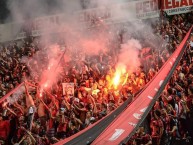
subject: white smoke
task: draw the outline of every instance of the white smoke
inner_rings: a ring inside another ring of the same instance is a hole
[[[118,57],[118,61],[117,65],[120,66],[120,65],[125,66],[126,66],[127,70],[131,73],[135,71],[140,65],[139,52],[142,48],[142,47],[139,41],[135,39],[130,39],[132,40],[129,40],[124,44],[121,45],[121,49],[119,54]]]
[[[10,18],[11,19],[17,22],[25,21],[30,21],[37,18],[51,14],[58,14],[62,15],[62,19],[60,23],[52,26],[52,22],[41,24],[41,28],[44,28],[46,33],[40,37],[40,41],[46,41],[46,48],[40,48],[40,51],[34,55],[32,59],[27,59],[25,58],[24,62],[28,62],[32,75],[39,75],[39,81],[45,80],[53,82],[52,80],[58,78],[59,72],[51,72],[47,70],[50,65],[54,68],[56,68],[58,64],[55,62],[51,62],[58,56],[58,53],[52,53],[56,47],[49,47],[52,42],[53,37],[51,33],[56,33],[61,32],[55,36],[62,39],[63,39],[67,48],[70,49],[69,51],[83,52],[89,55],[94,55],[100,52],[107,52],[110,50],[109,45],[113,39],[114,45],[118,45],[120,42],[117,35],[121,31],[125,31],[123,35],[124,43],[121,47],[120,54],[118,54],[118,64],[122,64],[126,65],[129,70],[133,71],[140,66],[140,62],[138,58],[138,50],[142,48],[139,41],[130,38],[131,34],[137,35],[136,38],[141,37],[143,38],[147,36],[140,36],[136,34],[140,32],[143,33],[146,27],[143,23],[134,23],[135,17],[133,13],[133,8],[127,4],[125,8],[123,3],[121,7],[119,3],[127,2],[125,0],[80,0],[13,0],[8,0],[8,6],[11,13]],[[46,62],[41,59],[44,55],[49,56]],[[122,21],[130,23],[125,24],[121,24]],[[59,48],[61,47],[58,45],[54,45]],[[86,12],[82,14],[82,11],[86,11]],[[94,8],[99,7],[99,10]],[[87,10],[83,9],[87,7]],[[112,21],[111,18],[115,18]],[[57,49],[57,52],[61,50]],[[18,32],[20,31],[18,28]]]
[[[21,95],[23,95],[24,91],[25,91],[25,87],[23,86],[22,85],[19,89],[10,96],[7,98],[7,102],[10,104],[12,104],[16,102],[20,99]]]

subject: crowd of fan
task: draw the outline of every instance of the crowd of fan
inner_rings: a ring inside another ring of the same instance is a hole
[[[192,64],[193,60],[193,34],[192,32],[190,38],[187,42],[187,48],[179,64],[172,77],[157,101],[156,102],[151,111],[147,117],[149,128],[148,130],[145,126],[138,129],[135,134],[128,143],[129,145],[133,144],[142,145],[151,145],[149,144],[158,145],[175,145],[192,144],[193,132],[193,128],[192,124],[193,118],[193,68]],[[168,48],[170,48],[170,45],[177,45],[177,43],[181,41],[184,36],[187,32],[186,26],[189,22],[190,26],[192,26],[193,22],[192,16],[188,13],[186,18],[184,14],[182,17],[178,16],[174,16],[171,20],[166,22],[162,21],[161,25],[158,25],[156,29],[158,30],[157,32],[163,35],[163,37],[169,41],[172,41],[172,44],[168,45]],[[174,36],[178,36],[178,39],[173,39]],[[173,29],[178,30],[173,33]]]
[[[163,51],[159,60],[151,59],[149,61],[150,67],[148,71],[144,71],[144,67],[140,67],[137,71],[129,75],[127,81],[118,91],[111,86],[111,80],[115,71],[114,67],[116,63],[110,52],[92,57],[87,57],[84,62],[78,60],[74,60],[64,64],[65,65],[62,77],[58,83],[51,90],[45,91],[40,97],[40,91],[38,82],[34,82],[35,88],[33,85],[34,77],[31,82],[24,79],[30,77],[30,68],[20,60],[24,56],[31,57],[39,51],[44,45],[35,38],[25,40],[22,46],[21,46],[15,42],[8,45],[2,46],[0,57],[0,82],[0,95],[2,97],[19,84],[24,82],[25,89],[25,93],[19,96],[15,102],[9,103],[5,101],[1,103],[0,126],[0,134],[1,144],[12,144],[16,143],[27,144],[51,144],[74,134],[99,120],[118,107],[127,99],[134,99],[134,94],[140,90],[149,80],[151,80],[158,70],[157,65],[161,66],[169,56],[168,57],[168,52],[173,52],[187,32],[191,25],[191,14],[185,15],[176,15],[171,20],[165,19],[159,22],[156,26],[155,33],[162,36],[167,42],[166,49]],[[165,135],[171,134],[175,132],[177,127],[174,121],[170,123],[175,127],[170,127],[162,123],[161,114],[163,115],[162,120],[166,116],[174,120],[171,116],[180,115],[176,113],[169,115],[168,110],[175,111],[175,101],[180,100],[186,102],[187,91],[172,90],[177,86],[180,88],[189,88],[190,80],[186,77],[191,77],[190,64],[191,59],[187,59],[184,65],[186,69],[180,68],[175,74],[175,80],[180,79],[176,83],[172,82],[168,85],[167,91],[156,104],[152,113],[151,122],[152,134],[144,141],[152,141],[155,135],[158,142]],[[61,82],[74,82],[75,86],[74,95],[63,95]],[[144,135],[143,128],[141,128],[137,134],[140,144],[145,144],[140,138]],[[181,136],[185,137],[189,128],[185,127],[179,132]],[[156,56],[159,51],[153,50],[148,54]],[[166,134],[157,131],[160,124],[159,130],[162,127]],[[186,112],[190,112],[191,108],[191,102],[189,107],[188,105]],[[188,53],[188,58],[191,58],[191,53]],[[181,95],[181,99],[176,99],[176,97]],[[158,125],[154,124],[159,119]],[[177,91],[178,96],[174,96]],[[180,121],[183,122],[183,116]],[[47,60],[46,57],[41,59]],[[66,67],[69,70],[66,72]],[[189,92],[192,91],[190,87]],[[166,105],[168,103],[172,105]]]
[[[3,52],[1,61],[3,65],[1,71],[2,82],[1,85],[2,96],[4,95],[24,81],[25,93],[18,96],[12,95],[1,103],[1,110],[0,133],[2,144],[12,144],[16,143],[29,144],[46,144],[53,143],[70,136],[99,120],[115,109],[127,99],[129,98],[133,101],[133,94],[143,87],[147,81],[151,79],[155,73],[153,70],[149,71],[147,80],[145,78],[145,74],[140,67],[135,74],[128,76],[128,81],[119,91],[115,90],[111,83],[112,78],[115,70],[113,67],[115,62],[110,55],[106,54],[85,59],[84,62],[74,60],[64,63],[63,74],[57,84],[58,85],[53,85],[51,90],[45,90],[41,95],[39,85],[35,80],[38,78],[30,78],[30,67],[38,67],[31,64],[29,68],[27,64],[21,63],[21,57],[26,56],[30,57],[33,53],[40,54],[38,46],[33,44],[36,40],[32,43],[25,41],[24,46],[20,47],[19,48],[15,42],[12,47],[10,44],[7,48],[3,48]],[[75,88],[74,94],[69,94],[63,95],[62,84],[64,82],[74,82]],[[30,62],[34,64],[35,59]],[[96,65],[100,65],[102,67],[97,67]],[[45,61],[48,59],[44,56]],[[24,79],[28,77],[28,81]]]

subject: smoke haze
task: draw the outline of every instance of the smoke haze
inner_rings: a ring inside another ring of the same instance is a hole
[[[118,64],[123,64],[132,72],[141,65],[138,56],[139,51],[142,47],[139,41],[130,37],[133,35],[140,39],[144,39],[148,36],[138,35],[139,32],[143,33],[147,26],[140,21],[140,23],[133,23],[134,17],[133,12],[133,8],[128,6],[125,8],[119,5],[113,5],[117,3],[124,2],[126,0],[90,0],[54,0],[9,0],[7,4],[11,14],[9,18],[17,22],[27,21],[50,14],[62,14],[62,22],[59,22],[59,24],[50,25],[51,22],[43,24],[40,26],[45,29],[46,33],[40,37],[40,41],[45,40],[49,43],[44,48],[40,48],[40,51],[31,58],[23,58],[23,62],[27,63],[33,77],[40,76],[39,80],[44,86],[47,81],[49,81],[50,86],[58,77],[60,71],[53,71],[48,67],[56,68],[58,64],[56,61],[61,54],[59,45],[52,45],[49,48],[49,44],[51,44],[52,38],[50,35],[54,32],[61,32],[56,37],[61,37],[64,41],[67,49],[71,49],[68,51],[75,53],[82,52],[92,56],[97,54],[101,52],[107,52],[111,49],[109,47],[111,43],[115,44],[120,44],[120,40],[118,38],[119,33],[122,32],[123,38],[123,43],[120,48],[119,54],[117,54],[118,58]],[[88,21],[81,21],[81,11],[86,9],[89,15]],[[122,18],[130,23],[126,25],[120,23]],[[48,56],[47,61],[42,61],[41,57],[45,56],[43,55]],[[100,10],[96,9],[91,10],[88,8],[94,8],[99,6]],[[111,17],[115,18],[112,22],[110,19]],[[108,24],[113,23],[113,26]],[[107,18],[103,20],[105,16]]]
[[[132,40],[128,40],[127,43],[121,45],[120,55],[119,53],[118,58],[118,65],[122,65],[126,66],[126,67],[129,72],[134,72],[138,67],[139,69],[140,64],[140,60],[138,56],[139,54],[139,50],[143,49],[142,48],[142,47],[139,41],[134,39],[130,39]]]

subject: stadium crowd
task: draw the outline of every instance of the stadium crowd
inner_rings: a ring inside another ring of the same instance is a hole
[[[192,44],[193,40],[193,34],[192,32],[190,38],[187,43],[186,50],[172,77],[162,93],[159,98],[154,105],[151,111],[147,117],[149,130],[147,129],[145,130],[146,127],[142,125],[136,132],[134,136],[130,140],[127,144],[132,145],[136,144],[139,145],[151,145],[149,144],[158,145],[177,145],[192,144],[193,132],[193,128],[192,124],[193,118],[193,99],[192,95],[193,91],[192,77],[193,69],[192,64],[193,52],[192,54],[193,46]],[[185,15],[179,16],[175,15],[170,21],[164,21],[156,27],[157,32],[164,36],[163,37],[169,41],[173,42],[168,45],[168,49],[171,48],[171,45],[177,45],[182,39],[187,32],[186,25],[189,23],[191,27],[193,23],[193,17],[192,13]],[[172,39],[177,35],[178,39]],[[173,29],[175,29],[178,31],[173,32]]]
[[[7,99],[1,103],[0,118],[0,138],[1,144],[27,144],[32,145],[37,144],[46,145],[51,144],[68,137],[76,133],[104,117],[123,103],[127,99],[134,100],[134,94],[144,87],[147,82],[152,79],[156,73],[169,56],[177,47],[193,23],[192,13],[177,15],[171,18],[164,18],[157,22],[155,29],[155,33],[161,36],[166,42],[166,48],[161,53],[155,49],[150,49],[146,55],[141,51],[141,59],[148,54],[148,70],[145,70],[143,65],[133,73],[128,75],[126,80],[123,84],[121,88],[114,89],[111,82],[115,69],[116,60],[111,56],[111,52],[98,55],[91,57],[87,57],[84,62],[77,60],[72,60],[69,62],[63,62],[68,71],[64,69],[60,80],[49,90],[40,93],[39,83],[36,78],[30,78],[30,67],[21,61],[24,56],[29,58],[38,53],[41,53],[39,47],[44,47],[44,43],[40,45],[38,38],[31,37],[25,40],[22,45],[16,42],[11,43],[7,45],[1,45],[0,64],[0,96],[2,97],[21,83],[24,82],[25,92],[19,95],[15,101],[11,101]],[[187,127],[187,122],[192,121],[192,101],[191,96],[193,92],[191,68],[192,56],[191,46],[188,50],[182,61],[182,63],[175,72],[170,82],[157,102],[149,116],[151,121],[150,125],[151,131],[149,135],[141,127],[128,144],[159,144],[166,141],[170,142],[174,142],[178,139],[188,139],[187,137],[192,135],[191,125]],[[74,94],[62,93],[62,82],[74,82],[75,86],[74,90]],[[45,61],[48,60],[47,56],[41,58]],[[161,59],[154,59],[158,57]]]

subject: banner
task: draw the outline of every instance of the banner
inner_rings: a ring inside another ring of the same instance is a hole
[[[63,95],[67,95],[74,96],[74,83],[62,83],[63,91]]]
[[[93,145],[117,145],[121,143],[121,141],[122,141],[130,135],[130,136],[135,133],[135,131],[140,124],[147,115],[154,104],[157,98],[163,90],[165,86],[169,80],[178,63],[180,60],[185,48],[184,47],[190,34],[191,30],[190,30],[180,45],[172,55],[167,61],[157,74],[148,85],[146,89],[141,93],[137,96],[136,100],[129,105],[124,112],[123,112],[117,117],[115,121],[110,124],[106,129],[92,144]]]
[[[162,10],[164,10],[168,15],[172,15],[186,13],[193,11],[193,0],[161,0]]]
[[[158,3],[158,0],[139,0],[135,1],[126,2],[118,4],[117,4],[101,7],[90,9],[83,10],[79,12],[78,13],[78,17],[80,22],[84,23],[93,24],[95,20],[96,21],[100,21],[101,20],[105,22],[105,24],[117,23],[131,21],[142,19],[145,19],[159,17]]]
[[[142,1],[136,1],[135,5],[136,9],[136,18],[141,19],[145,19],[150,18],[159,17],[158,4],[158,0],[144,0]]]
[[[126,22],[130,21],[134,21],[142,19],[154,18],[159,17],[159,11],[157,1],[159,0],[136,0],[138,1],[123,2],[101,7],[86,9],[77,11],[73,11],[70,15],[76,19],[77,19],[76,23],[80,23],[81,27],[88,28],[92,27],[97,26],[97,23],[101,21],[101,24],[104,20],[105,24],[110,24]],[[15,40],[22,39],[27,37],[27,35],[38,36],[45,34],[58,33],[62,32],[62,28],[65,23],[69,20],[66,19],[70,16],[65,16],[68,14],[62,13],[61,14],[46,16],[33,19],[26,22],[17,22],[4,24],[0,25],[0,42],[10,41]],[[27,34],[28,31],[31,34]]]
[[[54,15],[41,17],[25,22],[19,23],[15,23],[17,24],[13,25],[13,30],[14,32],[20,30],[16,36],[15,40],[16,39],[22,39],[26,37],[27,35],[26,31],[27,32],[30,32],[32,36],[39,36],[44,34],[55,33],[59,32],[59,29],[58,29],[62,23],[64,14],[63,16],[61,13],[61,15],[57,14],[59,15]]]

